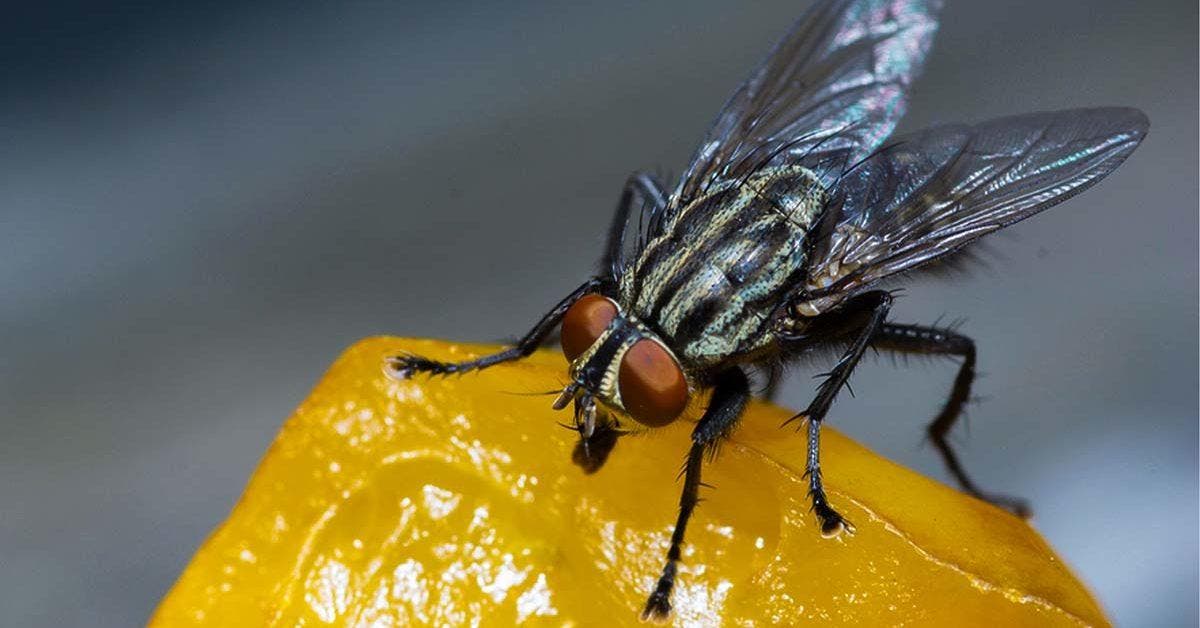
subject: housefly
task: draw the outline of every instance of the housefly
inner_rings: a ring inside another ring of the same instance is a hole
[[[819,459],[819,429],[831,405],[867,349],[959,357],[961,363],[949,397],[927,431],[952,474],[967,492],[1023,514],[1021,501],[983,492],[967,476],[946,438],[969,396],[977,359],[973,340],[949,328],[888,322],[893,295],[878,285],[889,277],[943,260],[977,239],[1063,201],[1097,183],[1129,156],[1146,134],[1149,122],[1143,112],[1127,108],[1076,109],[1005,117],[977,124],[940,126],[888,139],[906,107],[906,92],[921,69],[937,26],[940,0],[819,0],[729,99],[673,190],[648,173],[635,173],[625,182],[598,273],[565,297],[510,349],[468,361],[447,364],[408,354],[388,359],[396,377],[467,372],[528,356],[560,325],[561,347],[569,362],[569,382],[553,404],[556,410],[572,404],[584,454],[575,457],[589,471],[602,464],[622,427],[660,427],[678,419],[698,391],[711,388],[710,402],[694,428],[684,467],[680,507],[663,571],[643,611],[643,617],[666,617],[686,527],[698,500],[702,461],[734,427],[751,395],[750,377],[756,367],[769,373],[817,347],[832,346],[842,351],[806,409],[792,418],[808,432],[806,469],[812,508],[824,534],[834,535],[850,526],[827,500]]]

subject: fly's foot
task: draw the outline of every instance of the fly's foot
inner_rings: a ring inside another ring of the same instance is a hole
[[[853,534],[855,529],[853,525],[841,515],[822,500],[814,503],[813,510],[817,517],[821,525],[821,533],[824,538],[833,538],[838,536],[843,532],[849,534]]]
[[[456,372],[455,364],[436,361],[410,354],[403,354],[385,358],[385,370],[389,376],[399,380],[408,379],[419,373],[429,373],[435,375],[443,375]]]
[[[671,609],[670,596],[676,572],[675,561],[669,561],[654,590],[649,597],[641,615],[642,620],[664,621],[669,617]]]
[[[808,422],[808,413],[800,413],[790,417],[781,424],[780,423],[780,428],[785,427],[795,422],[798,422],[795,429],[798,430],[807,426]]]
[[[1023,519],[1027,520],[1031,518],[1032,514],[1032,510],[1027,501],[1021,498],[1001,494],[985,493],[980,493],[975,496],[1007,511]]]

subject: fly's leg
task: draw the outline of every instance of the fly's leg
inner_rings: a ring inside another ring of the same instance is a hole
[[[816,396],[805,411],[791,418],[788,422],[798,419],[805,421],[808,429],[808,447],[806,465],[806,474],[809,480],[809,494],[814,512],[820,521],[822,534],[826,536],[835,536],[844,529],[853,530],[852,526],[835,510],[830,506],[824,488],[819,456],[820,426],[836,396],[860,361],[871,340],[883,326],[894,297],[886,291],[878,290],[861,294],[847,302],[840,309],[822,316],[836,326],[846,326],[848,321],[855,321],[852,339],[848,348],[818,388]],[[828,325],[817,325],[813,328],[820,328]]]
[[[614,284],[624,270],[625,261],[622,254],[630,212],[636,198],[651,210],[651,220],[657,220],[666,206],[667,198],[662,186],[654,176],[644,173],[634,173],[627,181],[614,216],[601,266],[604,275],[590,279],[565,298],[549,312],[514,346],[498,353],[467,361],[454,363],[431,360],[420,356],[408,355],[394,356],[388,359],[388,365],[393,376],[404,379],[422,372],[438,375],[461,373],[485,368],[504,362],[521,359],[533,353],[554,330],[570,306],[583,296],[603,286]]]
[[[626,266],[626,239],[628,234],[630,213],[635,205],[635,200],[645,209],[649,210],[651,231],[655,229],[668,203],[668,198],[661,182],[653,175],[642,172],[635,172],[627,179],[610,227],[604,257],[601,261],[601,269],[609,274],[615,280],[624,273]]]
[[[692,432],[692,442],[684,467],[684,485],[680,500],[679,513],[672,535],[664,569],[643,610],[642,618],[666,618],[671,611],[670,596],[675,579],[686,527],[694,509],[699,501],[698,494],[701,483],[701,467],[706,452],[713,453],[718,442],[729,433],[740,416],[750,396],[749,381],[742,370],[734,368],[719,374],[708,408]]]
[[[982,491],[968,475],[947,439],[948,434],[962,413],[963,408],[968,400],[975,375],[976,351],[974,342],[968,337],[949,330],[912,325],[884,324],[870,343],[876,347],[897,352],[936,355],[959,356],[962,360],[950,394],[940,412],[927,428],[928,434],[950,472],[966,492],[1004,508],[1024,518],[1030,515],[1028,504],[1019,498]]]
[[[445,375],[466,372],[486,368],[500,363],[524,358],[531,354],[538,348],[542,341],[559,323],[571,305],[587,294],[595,291],[605,284],[604,279],[592,278],[577,288],[561,301],[512,347],[497,353],[488,355],[472,360],[460,362],[441,362],[414,355],[401,355],[388,358],[387,362],[393,376],[403,379],[422,372],[437,375]]]

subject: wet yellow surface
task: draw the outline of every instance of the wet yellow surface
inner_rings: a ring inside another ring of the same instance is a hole
[[[660,571],[678,501],[677,475],[688,445],[688,420],[651,433],[623,438],[602,470],[590,477],[569,461],[577,435],[554,424],[571,416],[551,411],[552,396],[527,395],[561,386],[566,363],[558,352],[544,351],[523,362],[460,377],[395,382],[382,372],[383,357],[405,351],[442,359],[463,359],[492,347],[376,337],[348,349],[283,427],[234,510],[197,553],[154,614],[152,624],[278,625],[631,625]],[[856,534],[825,540],[808,508],[803,471],[804,435],[779,427],[790,411],[755,403],[716,461],[705,468],[703,501],[690,527],[671,620],[678,625],[848,624],[933,626],[1108,625],[1094,600],[1034,530],[1021,520],[887,461],[828,428],[821,443],[831,501],[856,525]]]

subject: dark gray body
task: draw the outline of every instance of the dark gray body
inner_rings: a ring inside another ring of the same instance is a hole
[[[688,369],[701,369],[766,351],[775,341],[773,314],[805,280],[806,252],[805,240],[828,196],[809,170],[797,166],[767,169],[739,183],[726,184],[706,192],[669,217],[660,234],[649,241],[631,269],[620,278],[619,301],[624,310],[656,332]]]

